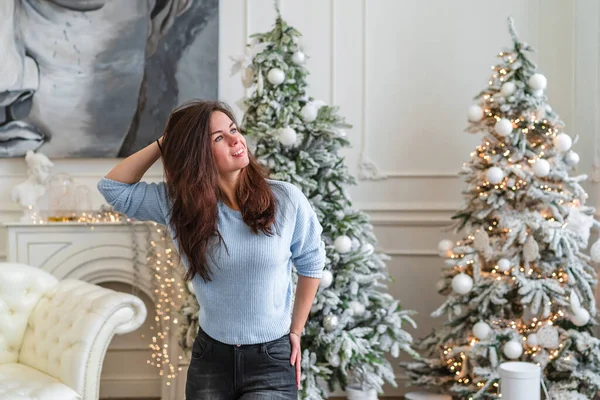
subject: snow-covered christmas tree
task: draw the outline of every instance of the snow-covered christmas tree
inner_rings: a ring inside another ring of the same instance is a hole
[[[395,385],[394,369],[385,354],[397,357],[402,350],[414,354],[411,348],[412,336],[403,329],[405,322],[414,325],[410,311],[401,309],[399,302],[385,291],[389,278],[386,269],[387,256],[374,250],[376,239],[367,215],[353,208],[347,189],[356,183],[338,152],[349,145],[344,129],[350,127],[338,113],[338,108],[308,97],[306,92],[308,71],[305,65],[306,58],[299,41],[301,34],[283,20],[276,5],[277,17],[271,31],[253,35],[244,56],[236,58],[232,73],[241,72],[243,85],[253,93],[244,101],[243,131],[256,143],[254,154],[271,172],[271,178],[290,182],[300,188],[310,201],[323,227],[323,239],[326,245],[327,263],[314,304],[302,337],[303,358],[302,365],[303,373],[301,395],[303,399],[322,399],[338,385],[343,388],[349,383],[357,383],[380,390],[385,382]]]
[[[420,341],[419,346],[429,358],[403,364],[414,384],[435,387],[462,399],[498,398],[498,367],[504,361],[528,361],[540,365],[552,399],[592,399],[600,387],[600,341],[591,335],[590,329],[597,311],[594,294],[596,275],[591,263],[600,261],[600,242],[591,247],[591,257],[586,254],[591,228],[598,227],[593,208],[586,205],[587,195],[580,183],[586,179],[586,175],[572,176],[568,175],[580,158],[571,148],[574,141],[564,130],[564,124],[546,102],[545,90],[547,81],[527,56],[533,49],[518,39],[510,17],[509,30],[514,43],[513,47],[499,53],[500,63],[495,66],[487,88],[476,97],[477,103],[468,110],[469,133],[483,132],[482,140],[461,172],[467,184],[464,194],[464,204],[455,216],[455,234],[462,233],[463,239],[456,242],[446,240],[440,241],[439,248],[446,265],[438,289],[448,299],[431,315],[448,317],[446,324]]]

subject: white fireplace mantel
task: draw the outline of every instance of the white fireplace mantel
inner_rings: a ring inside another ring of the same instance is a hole
[[[21,263],[38,267],[61,279],[68,278],[80,279],[94,284],[110,281],[124,282],[138,288],[147,294],[150,298],[154,297],[149,273],[136,273],[134,266],[134,255],[140,264],[145,262],[145,253],[146,237],[149,227],[146,223],[65,223],[37,224],[25,223],[6,223],[8,239],[7,261]],[[136,245],[141,251],[134,252]]]

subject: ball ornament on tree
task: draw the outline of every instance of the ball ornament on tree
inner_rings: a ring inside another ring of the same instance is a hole
[[[505,97],[507,97],[511,95],[515,92],[516,88],[516,86],[514,82],[506,82],[501,86],[500,93]]]
[[[317,107],[313,104],[312,103],[308,103],[302,107],[301,111],[301,115],[302,119],[306,122],[312,122],[316,119],[318,115],[318,111]]]
[[[320,279],[319,286],[324,289],[330,287],[333,281],[333,275],[331,271],[327,270],[322,270],[322,275]]]
[[[444,254],[450,251],[454,248],[454,242],[448,239],[442,239],[438,244],[438,251],[443,254]]]
[[[374,249],[375,250],[373,245],[369,243],[365,243],[361,248],[361,251],[365,253],[365,254],[369,256],[374,253]]]
[[[496,122],[494,126],[494,130],[497,134],[501,136],[506,136],[513,132],[513,126],[509,119],[503,118],[501,118]]]
[[[592,246],[590,250],[590,257],[594,263],[600,263],[600,240],[599,238]]]
[[[542,90],[534,90],[532,94],[536,97],[539,98],[543,97],[544,93],[544,91]]]
[[[323,322],[323,326],[327,332],[331,332],[338,328],[339,326],[339,318],[335,315],[328,315],[324,318]]]
[[[503,352],[505,356],[509,359],[515,359],[519,358],[522,354],[523,352],[523,348],[522,344],[518,341],[514,340],[509,340],[511,341],[506,342],[503,347]]]
[[[338,253],[343,254],[348,253],[351,249],[352,245],[352,241],[349,237],[345,235],[341,235],[335,239],[334,244],[335,249]]]
[[[538,177],[545,177],[549,174],[550,170],[550,165],[548,161],[544,159],[538,159],[534,164],[533,168],[534,174]]]
[[[504,178],[504,173],[502,169],[498,167],[492,167],[487,170],[486,175],[487,180],[492,184],[496,185],[502,182]]]
[[[473,279],[468,275],[464,273],[458,273],[452,280],[452,290],[458,294],[464,295],[470,292],[473,286]]]
[[[287,146],[291,146],[295,144],[297,140],[297,134],[296,132],[293,128],[289,127],[285,127],[287,128],[282,128],[279,132],[279,140],[282,145]]]
[[[305,55],[303,52],[299,51],[296,52],[292,54],[292,62],[299,65],[303,64],[305,61]]]
[[[267,79],[271,84],[276,86],[279,85],[284,82],[285,78],[285,74],[281,69],[277,68],[273,68],[268,72],[267,77]]]
[[[507,259],[503,258],[499,260],[498,260],[497,264],[499,271],[504,272],[509,271],[511,267],[510,261]]]
[[[547,80],[545,76],[539,73],[535,73],[529,78],[527,83],[529,87],[536,91],[545,89],[547,85]]]
[[[527,338],[526,342],[528,346],[533,347],[538,346],[538,342],[537,335],[536,333],[532,333],[528,335]]]
[[[311,103],[316,107],[317,111],[324,106],[328,105],[327,104],[325,101],[321,100],[315,100]]]
[[[484,114],[483,110],[480,106],[476,105],[472,105],[468,110],[468,117],[469,121],[475,122],[479,121],[483,118]]]
[[[488,339],[492,332],[490,325],[483,321],[478,321],[473,327],[473,334],[477,339],[482,340]]]
[[[562,133],[558,135],[553,139],[553,144],[556,149],[561,152],[564,152],[569,151],[572,145],[572,140],[570,136],[564,133]]]
[[[349,303],[349,307],[352,311],[354,316],[362,316],[364,313],[366,309],[365,305],[357,301],[354,300]]]
[[[574,166],[578,164],[580,160],[580,159],[579,155],[575,152],[571,150],[565,155],[564,160],[565,163],[570,166]]]

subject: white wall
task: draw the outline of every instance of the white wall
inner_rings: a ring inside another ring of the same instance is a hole
[[[434,290],[442,262],[436,256],[436,244],[444,235],[440,230],[460,203],[462,186],[455,175],[480,138],[464,133],[467,109],[473,96],[485,87],[498,52],[511,44],[505,17],[513,15],[521,38],[538,49],[537,59],[541,72],[547,75],[550,103],[567,124],[568,133],[581,135],[575,149],[581,156],[580,172],[592,173],[594,158],[600,150],[598,143],[599,6],[595,0],[506,0],[502,3],[477,0],[282,0],[282,15],[303,33],[305,50],[308,56],[310,95],[341,107],[341,112],[354,127],[348,134],[355,147],[344,154],[354,174],[367,171],[359,163],[371,161],[385,179],[363,180],[352,191],[355,204],[372,215],[381,248],[393,257],[388,266],[395,280],[390,289],[408,307],[418,310],[418,337],[429,331],[435,323],[427,315],[443,300]],[[222,0],[220,12],[220,98],[233,104],[244,94],[238,75],[230,78],[231,55],[242,54],[248,34],[269,29],[274,19],[272,0]],[[0,222],[18,219],[18,210],[9,202],[9,188],[24,179],[22,159],[0,161]],[[78,181],[95,188],[96,180],[117,162],[110,160],[57,160],[57,169],[71,173]],[[589,184],[591,201],[597,201],[596,185]],[[162,173],[156,165],[148,178],[159,179]],[[0,257],[4,251],[4,233],[0,230]],[[96,194],[95,205],[99,205],[102,199]],[[402,393],[400,388],[387,393]]]

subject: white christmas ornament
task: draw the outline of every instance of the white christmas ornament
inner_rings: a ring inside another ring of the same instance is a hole
[[[580,160],[580,159],[579,155],[575,152],[571,150],[565,156],[564,160],[566,164],[570,166],[574,166],[578,164]]]
[[[321,107],[328,105],[327,104],[325,101],[321,100],[315,100],[311,103],[317,108],[318,111]]]
[[[547,80],[545,76],[539,73],[536,73],[531,76],[528,81],[528,86],[535,90],[543,90],[546,88],[547,84]]]
[[[503,347],[503,352],[505,356],[509,359],[515,359],[519,358],[522,354],[523,350],[522,344],[519,342],[515,340],[511,340],[507,342],[506,342]]]
[[[536,332],[538,345],[547,349],[555,349],[559,348],[559,334],[557,329],[552,325],[544,325]]]
[[[305,60],[305,54],[299,50],[292,55],[292,62],[294,62],[296,64],[303,64]]]
[[[470,292],[473,286],[473,279],[468,275],[464,273],[458,273],[452,280],[452,289],[457,293],[462,295],[466,294]]]
[[[479,121],[483,118],[484,114],[484,113],[483,109],[479,106],[475,105],[472,105],[468,110],[468,119],[473,122],[475,122]]]
[[[351,239],[347,236],[345,235],[341,235],[335,239],[334,244],[335,250],[339,253],[343,254],[349,252],[351,249],[352,243]]]
[[[267,75],[267,80],[272,84],[277,86],[278,85],[284,82],[285,78],[285,74],[284,73],[281,69],[277,68],[270,69]]]
[[[590,250],[590,256],[593,262],[598,263],[600,263],[600,240],[597,240],[592,246]]]
[[[487,170],[486,175],[487,180],[492,184],[496,185],[497,184],[501,183],[504,178],[504,173],[502,169],[498,167],[492,167]]]
[[[293,128],[288,127],[280,129],[279,136],[279,140],[282,145],[287,146],[291,146],[295,144],[297,140],[297,134],[296,132]]]
[[[373,245],[369,243],[365,243],[361,248],[361,251],[369,255],[373,254],[374,250],[374,246]]]
[[[507,97],[514,93],[516,89],[516,85],[512,82],[505,82],[502,86],[500,90],[501,94],[505,97]]]
[[[333,274],[328,270],[323,270],[319,285],[322,288],[326,288],[330,287],[333,281]]]
[[[327,332],[331,332],[336,329],[339,325],[339,318],[335,315],[328,315],[324,318],[323,325],[323,326]]]
[[[453,241],[452,241],[448,239],[442,239],[438,244],[438,251],[441,253],[445,253],[453,249],[454,245]]]
[[[350,301],[349,306],[352,311],[354,316],[359,316],[363,315],[366,309],[365,305],[357,301]]]
[[[535,163],[533,167],[534,174],[538,177],[545,177],[549,174],[550,170],[550,165],[548,161],[544,159],[538,159]]]
[[[574,325],[579,326],[579,327],[584,326],[588,323],[590,319],[590,315],[588,311],[584,308],[581,308],[574,312],[575,313],[571,316],[571,320]]]
[[[485,322],[481,321],[478,321],[473,327],[473,334],[476,338],[480,340],[484,340],[488,338],[490,335],[492,331],[490,326]]]
[[[562,133],[558,135],[553,139],[553,144],[556,149],[561,152],[564,152],[569,151],[572,145],[572,140],[570,136],[564,133]]]
[[[510,261],[507,259],[501,258],[503,259],[498,260],[498,264],[497,262],[498,267],[501,272],[505,272],[509,270],[510,270],[511,266]]]
[[[537,346],[538,344],[537,334],[535,333],[531,333],[527,338],[526,342],[528,346],[533,347]]]
[[[305,122],[311,122],[315,120],[316,120],[318,114],[318,110],[316,106],[311,103],[307,103],[301,110],[301,114],[302,118]]]
[[[511,122],[507,119],[505,118],[501,118],[503,119],[498,120],[494,126],[494,129],[497,134],[501,136],[505,136],[510,134],[513,130],[513,126]]]
[[[537,97],[542,97],[544,93],[544,91],[542,90],[534,90],[533,93],[534,96]]]

